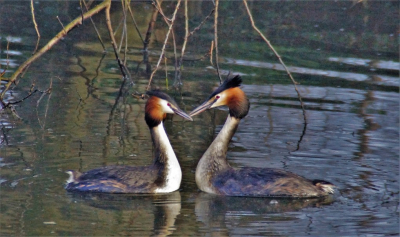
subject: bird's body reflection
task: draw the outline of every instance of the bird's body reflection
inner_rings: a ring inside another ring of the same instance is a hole
[[[317,198],[311,198],[307,199],[303,198],[299,199],[287,198],[271,198],[241,197],[235,197],[216,195],[205,193],[199,193],[195,200],[195,212],[197,220],[204,224],[207,231],[212,230],[211,236],[231,236],[234,231],[238,231],[241,227],[245,226],[262,225],[260,222],[260,216],[265,220],[272,219],[275,221],[285,221],[285,219],[281,217],[277,218],[277,216],[283,216],[279,213],[295,212],[308,207],[318,207],[331,204],[334,200],[332,196],[328,196]],[[246,234],[248,235],[252,232],[246,228]],[[254,229],[255,233],[258,230]]]
[[[77,218],[91,216],[84,213],[86,211],[97,213],[97,219],[90,221],[94,223],[101,223],[106,222],[111,228],[116,230],[115,234],[120,236],[136,234],[140,235],[163,236],[167,236],[173,233],[176,229],[175,222],[181,210],[181,197],[180,192],[174,192],[166,194],[154,194],[150,195],[146,194],[141,195],[121,194],[91,193],[68,193],[74,205],[79,205],[78,211],[84,215],[77,215]]]

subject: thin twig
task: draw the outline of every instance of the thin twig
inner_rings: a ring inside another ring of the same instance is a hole
[[[32,54],[33,54],[37,51],[39,44],[41,36],[39,30],[38,31],[38,26],[35,18],[34,7],[33,0],[31,0],[31,9],[32,17],[36,32],[37,32],[38,39],[37,40],[36,46]]]
[[[148,48],[150,41],[150,40],[154,27],[159,11],[155,7],[147,30],[145,39],[143,45],[143,61],[146,65],[146,73],[150,74],[151,70],[151,65],[149,62],[149,55]],[[153,5],[154,7],[154,4]]]
[[[167,18],[163,12],[161,5],[162,1],[159,2],[158,0],[155,0],[157,4],[156,6],[154,3],[153,3],[155,7],[158,11],[160,14],[161,15],[162,15],[164,19],[167,24],[168,25],[173,22],[173,20],[168,18],[168,16]]]
[[[222,80],[219,69],[219,62],[218,43],[218,26],[217,28],[218,22],[218,12],[219,0],[215,0],[215,4],[214,21],[214,36],[215,54],[215,60],[217,72],[220,82],[220,84],[222,84]]]
[[[177,65],[175,81],[174,82],[174,86],[182,85],[181,78],[181,70],[183,62],[183,59],[189,35],[189,31],[188,8],[187,0],[185,0],[185,9],[184,13],[185,19],[185,34],[184,41],[182,46],[180,59],[178,65]]]
[[[174,54],[174,63],[175,73],[174,84],[175,86],[175,82],[178,72],[179,69],[178,68],[177,48],[176,44],[175,33],[173,29],[172,29],[171,33],[172,35]],[[166,69],[167,71],[167,68]],[[168,90],[168,87],[167,88]]]
[[[96,32],[98,38],[102,46],[104,51],[106,50],[105,46],[103,42],[99,32],[96,26],[94,21],[93,20],[91,16],[90,18],[91,22]],[[89,10],[87,5],[85,1],[86,0],[82,0],[85,6],[87,12]]]
[[[61,25],[64,31],[65,31],[65,28],[63,24],[58,16],[56,16],[56,17]],[[67,33],[66,31],[65,34]]]
[[[288,75],[292,81],[293,83],[299,99],[303,113],[304,121],[305,124],[307,124],[307,119],[305,110],[301,95],[296,86],[298,84],[294,79],[292,75],[283,61],[281,57],[274,48],[270,42],[256,26],[249,8],[247,2],[247,0],[243,0],[243,2],[245,6],[250,19],[251,24],[252,26],[267,44],[274,53],[276,57],[277,57],[279,61],[285,69]]]
[[[120,68],[122,74],[124,78],[127,77],[131,78],[130,77],[129,72],[125,66],[121,61],[118,55],[118,53],[115,39],[111,23],[111,19],[110,14],[111,4],[110,4],[105,7],[106,18],[106,22],[110,37],[112,41],[112,44],[117,62]]]
[[[213,12],[214,14],[215,9],[213,9],[209,14],[197,27],[193,29],[194,30],[190,32],[187,36],[187,38],[188,38],[194,34],[194,33],[200,29],[212,14]]]
[[[214,44],[214,40],[211,41],[211,42],[209,54],[210,54],[210,63],[213,67],[213,54]]]
[[[148,85],[146,88],[147,91],[148,89],[149,91],[152,80],[152,79],[154,75],[158,69],[158,68],[163,57],[165,52],[166,45],[168,41],[169,36],[172,29],[173,24],[176,18],[176,15],[178,11],[181,1],[182,0],[178,0],[175,10],[172,17],[171,23],[169,26],[169,28],[165,38],[164,42],[159,59],[157,63],[156,68],[155,68],[150,76],[149,80]]]
[[[165,76],[166,86],[166,90],[168,90],[168,83],[169,85],[168,80],[168,70],[167,65],[168,67],[167,63],[167,59],[168,58],[164,57],[165,67]]]
[[[79,1],[80,3],[80,8],[82,20],[83,23],[83,11],[82,2],[85,2],[85,0],[81,0]]]
[[[124,14],[125,18],[124,23],[125,39],[125,43],[124,56],[124,65],[126,65],[127,61],[128,42],[128,36],[127,21],[126,22],[127,14],[127,8],[125,5]],[[129,1],[126,1],[125,4],[129,4]]]
[[[37,114],[37,116],[39,124],[43,130],[45,128],[46,120],[48,112],[50,98],[51,98],[52,85],[52,81],[53,79],[51,77],[50,82],[50,86],[47,90],[43,92],[41,96],[37,102],[36,110]],[[47,93],[49,96],[47,102],[44,116],[44,120],[42,124],[39,117],[38,109],[40,102],[42,99]]]
[[[135,19],[133,15],[132,9],[131,8],[129,4],[128,5],[128,9],[130,13],[131,17],[137,32],[138,32],[140,38],[143,43],[144,43],[144,38],[143,40],[142,34],[141,34]]]

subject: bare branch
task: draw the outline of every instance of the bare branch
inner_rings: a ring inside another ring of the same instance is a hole
[[[111,1],[105,8],[106,18],[106,22],[110,37],[112,41],[112,44],[117,62],[120,68],[121,72],[124,77],[124,78],[128,77],[130,78],[129,72],[125,66],[121,61],[118,55],[118,50],[117,48],[115,39],[114,34],[111,23],[110,11],[111,7]]]
[[[176,15],[178,11],[181,1],[182,0],[178,0],[175,10],[173,14],[173,16],[171,20],[171,25],[170,23],[169,28],[165,38],[163,46],[161,52],[160,57],[157,63],[156,68],[155,68],[150,76],[149,83],[148,81],[148,85],[146,88],[147,91],[148,89],[149,91],[152,80],[153,77],[156,72],[157,71],[161,61],[164,56],[166,45],[168,41],[169,36],[173,26],[173,24],[176,18]]]
[[[194,30],[190,32],[187,36],[188,39],[190,36],[191,36],[203,26],[204,24],[212,14],[213,12],[214,14],[215,9],[213,9],[209,14],[197,27],[193,29]]]
[[[105,46],[103,42],[99,32],[96,26],[94,21],[93,20],[91,16],[90,19],[95,30],[98,38],[102,46],[104,51],[106,50]],[[82,1],[85,6],[87,12],[89,9],[87,8],[89,8],[86,3],[85,0],[82,0]]]
[[[146,34],[146,36],[143,44],[143,61],[146,65],[146,71],[149,75],[150,74],[151,68],[151,66],[149,62],[149,58],[148,53],[149,55],[148,48],[150,42],[150,38],[153,31],[154,27],[159,11],[155,8],[150,21],[149,24]]]
[[[219,62],[218,43],[218,12],[219,0],[215,0],[215,4],[214,21],[214,36],[215,54],[215,60],[217,72],[220,82],[220,84],[222,84],[222,80],[219,69]]]
[[[34,9],[33,0],[31,0],[31,9],[32,17],[36,32],[37,32],[38,37],[37,41],[36,46],[32,54],[33,54],[37,51],[39,44],[41,36],[39,32],[37,23],[35,18]]]
[[[304,121],[306,125],[307,123],[306,113],[300,92],[298,90],[296,85],[298,84],[294,79],[292,75],[283,61],[281,57],[274,48],[270,42],[256,26],[249,8],[247,2],[247,0],[243,0],[243,2],[246,8],[252,26],[267,44],[274,53],[275,55],[278,59],[281,64],[282,64],[293,83],[299,99],[303,113]]]
[[[189,35],[189,31],[188,8],[187,0],[185,0],[185,9],[184,13],[185,19],[185,34],[184,41],[182,46],[180,59],[176,69],[176,74],[174,84],[174,86],[182,85],[181,76],[181,70],[183,62],[183,59]]]
[[[63,24],[58,16],[56,16],[56,17],[63,29],[65,32],[65,28]],[[66,31],[65,34],[67,33]]]
[[[128,9],[130,13],[132,20],[135,26],[136,30],[137,31],[142,42],[144,43],[144,38],[143,40],[142,34],[141,34],[135,19],[133,15],[133,13],[131,8],[129,4],[128,5]]]

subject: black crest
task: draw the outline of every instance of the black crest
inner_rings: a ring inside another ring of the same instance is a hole
[[[209,98],[209,99],[213,97],[219,93],[230,88],[239,87],[241,85],[242,81],[241,77],[238,75],[234,77],[229,79],[226,79],[221,86],[220,86],[213,92]]]
[[[159,90],[153,90],[151,91],[147,91],[146,94],[150,96],[155,96],[159,98],[167,101],[172,103],[173,105],[177,106],[177,102],[176,104],[175,100],[165,93]]]

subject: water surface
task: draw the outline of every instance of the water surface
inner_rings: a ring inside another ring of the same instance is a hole
[[[293,200],[287,199],[220,197],[199,192],[194,181],[194,174],[198,160],[223,126],[227,113],[225,108],[210,110],[195,117],[192,123],[176,116],[165,120],[165,127],[183,170],[183,180],[179,191],[164,195],[78,195],[65,192],[66,170],[73,169],[83,171],[106,165],[149,165],[152,160],[151,138],[144,120],[144,101],[129,95],[135,92],[144,93],[149,78],[142,60],[142,45],[132,23],[128,20],[129,42],[126,56],[133,83],[126,86],[130,93],[116,103],[122,80],[110,45],[103,15],[93,17],[108,49],[105,55],[89,21],[79,27],[32,65],[14,89],[7,92],[6,101],[16,101],[26,96],[32,84],[43,91],[53,82],[52,96],[42,96],[38,93],[14,107],[20,119],[5,110],[0,113],[1,130],[0,159],[1,218],[0,235],[5,236],[41,235],[96,236],[122,235],[145,236],[153,235],[198,236],[279,235],[304,236],[399,235],[399,59],[397,26],[399,3],[395,1],[332,2],[324,1],[289,2],[259,1],[249,2],[258,26],[275,46],[299,83],[298,88],[305,104],[308,124],[305,128],[302,112],[292,83],[271,51],[252,29],[241,2],[221,1],[220,6],[220,65],[222,74],[241,74],[244,80],[243,87],[251,102],[251,109],[247,117],[243,119],[229,147],[228,158],[233,167],[268,167],[284,169],[312,179],[324,179],[337,185],[337,192],[330,198]],[[183,85],[178,91],[172,87],[174,75],[172,42],[167,49],[168,65],[163,65],[155,76],[154,85],[174,97],[182,109],[188,112],[205,100],[218,84],[218,78],[208,59],[202,57],[208,52],[213,31],[211,18],[189,41],[182,76]],[[7,78],[30,55],[36,44],[36,35],[31,19],[29,1],[0,1],[1,67],[5,68],[9,54]],[[46,1],[35,3],[37,21],[42,35],[41,46],[61,29],[55,15],[64,23],[80,15],[79,1],[53,2]],[[196,27],[212,9],[212,2],[193,1],[189,5],[190,29]],[[162,19],[158,18],[150,49],[151,62],[154,66],[158,58],[166,29]],[[152,12],[150,3],[131,3],[140,31],[145,34]],[[175,29],[178,47],[182,45],[184,30],[182,11]],[[113,24],[116,29],[122,16],[122,9],[117,2],[112,9]],[[166,14],[171,14],[176,2],[165,2]],[[166,68],[168,77],[168,89],[165,78]],[[7,52],[7,40],[11,42]]]

